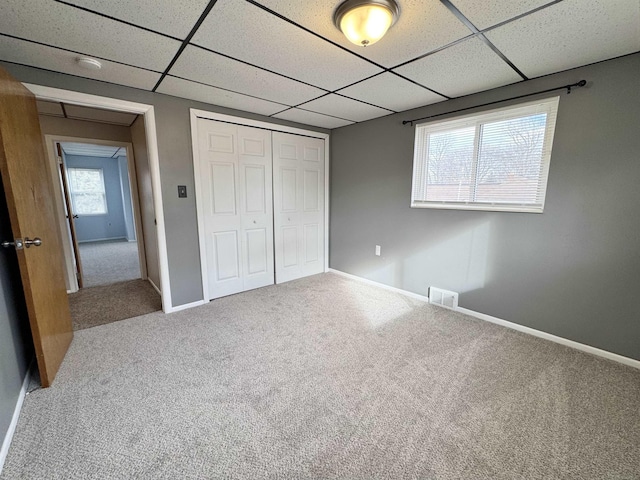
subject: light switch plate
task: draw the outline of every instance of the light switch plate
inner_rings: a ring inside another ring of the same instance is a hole
[[[187,198],[187,187],[183,185],[178,185],[178,198]]]

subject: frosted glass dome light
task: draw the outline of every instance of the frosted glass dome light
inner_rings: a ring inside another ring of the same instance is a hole
[[[381,39],[395,22],[399,15],[399,6],[392,0],[347,0],[338,6],[334,14],[334,24],[341,30],[348,40],[356,45],[365,47],[373,44]]]

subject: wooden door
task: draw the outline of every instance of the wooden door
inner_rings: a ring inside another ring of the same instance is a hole
[[[78,216],[74,214],[68,182],[62,149],[60,143],[56,142],[56,148],[61,182],[63,189],[63,193],[65,205],[65,212],[69,227],[69,232],[71,237],[74,256],[74,263],[76,270],[76,277],[78,285],[78,288],[83,288],[83,281],[82,264],[75,226],[75,219]]]
[[[199,191],[204,228],[206,266],[209,290],[208,295],[212,299],[264,286],[274,284],[271,131],[203,119],[198,119]]]
[[[17,250],[19,265],[41,380],[44,387],[50,386],[73,338],[73,333],[63,271],[62,248],[53,203],[53,186],[48,172],[34,95],[0,67],[0,171],[5,192],[14,238],[26,240],[38,237],[43,243],[39,246],[32,245]]]
[[[324,252],[324,140],[320,139],[273,131],[274,199],[274,216],[276,284],[323,272],[325,263]]]

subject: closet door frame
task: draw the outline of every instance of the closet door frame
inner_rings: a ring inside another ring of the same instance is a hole
[[[329,182],[330,174],[329,167],[330,135],[327,133],[282,125],[196,109],[190,109],[190,117],[195,188],[201,272],[202,280],[202,293],[204,301],[208,302],[209,290],[208,269],[204,221],[204,200],[201,188],[201,176],[205,172],[201,172],[198,138],[197,119],[205,119],[280,132],[295,134],[317,138],[324,140],[324,232],[324,272],[329,272]]]

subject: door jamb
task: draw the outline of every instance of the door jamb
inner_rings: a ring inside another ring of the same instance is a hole
[[[136,237],[141,278],[147,280],[146,254],[142,229],[140,203],[134,154],[132,144],[127,142],[93,139],[81,137],[74,137],[45,134],[45,140],[50,159],[49,168],[55,168],[56,178],[54,197],[58,219],[62,233],[63,248],[65,255],[74,250],[68,244],[68,239],[66,235],[67,222],[63,215],[64,207],[58,203],[63,194],[59,190],[57,155],[55,148],[55,143],[72,142],[121,147],[126,148],[128,176]],[[77,279],[74,274],[73,280],[70,284],[70,293],[78,291]],[[72,262],[65,258],[68,274]]]
[[[158,250],[160,277],[160,284],[163,312],[168,313],[181,309],[172,305],[168,263],[166,235],[163,208],[157,136],[154,107],[150,105],[55,88],[39,85],[24,83],[22,84],[33,93],[37,99],[53,101],[104,109],[140,114],[144,116],[146,138],[150,167],[154,206],[157,224]]]
[[[324,237],[324,249],[325,259],[324,272],[329,272],[329,168],[330,134],[272,123],[190,108],[190,114],[195,190],[200,255],[203,295],[204,302],[209,302],[208,276],[205,239],[204,234],[203,202],[200,181],[202,174],[200,169],[197,122],[198,118],[206,119],[282,132],[290,133],[323,139],[325,143],[325,193],[324,218],[325,222]]]

